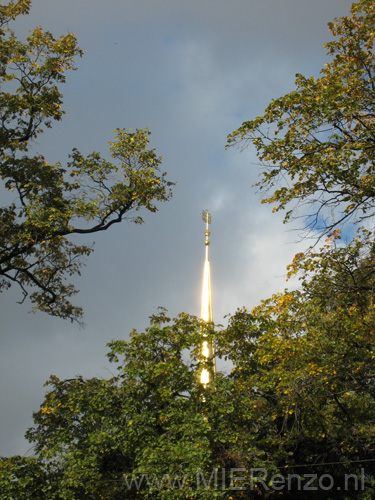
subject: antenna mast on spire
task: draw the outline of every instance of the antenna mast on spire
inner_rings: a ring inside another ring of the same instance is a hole
[[[206,224],[205,237],[205,255],[203,279],[202,294],[201,319],[208,323],[213,322],[212,305],[211,280],[210,275],[209,247],[210,243],[209,238],[210,234],[209,227],[211,223],[211,216],[207,209],[201,213],[202,219]],[[203,368],[200,374],[200,381],[204,386],[213,381],[215,371],[215,366],[214,347],[211,341],[207,339],[205,334],[203,333],[202,345],[201,346],[201,354],[209,364],[209,368]]]

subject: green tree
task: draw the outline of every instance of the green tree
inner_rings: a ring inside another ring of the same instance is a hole
[[[253,336],[243,345],[243,336],[239,337],[237,379],[256,387],[259,398],[259,416],[262,420],[263,438],[257,443],[267,452],[273,454],[277,464],[290,470],[333,474],[335,481],[343,489],[340,481],[349,470],[366,470],[367,479],[374,478],[374,449],[373,445],[374,401],[373,371],[374,361],[374,233],[362,228],[346,246],[340,240],[341,229],[371,223],[375,214],[374,139],[374,115],[375,65],[374,51],[375,17],[373,1],[361,0],[351,6],[351,15],[336,19],[329,27],[334,39],[325,45],[330,59],[321,72],[319,78],[296,75],[296,90],[271,102],[262,116],[246,122],[228,137],[228,146],[252,143],[264,168],[256,187],[267,193],[261,202],[274,204],[273,212],[286,209],[284,223],[302,216],[304,227],[320,239],[325,233],[329,238],[320,250],[297,254],[289,268],[289,275],[300,274],[301,289],[276,294],[253,310],[249,318],[256,324]],[[373,491],[370,486],[367,492],[347,494],[347,498],[371,498]],[[330,492],[328,498],[346,498],[344,493]]]
[[[348,222],[358,223],[374,216],[375,202],[375,172],[374,168],[375,146],[375,60],[374,50],[375,30],[375,8],[373,0],[361,0],[351,6],[351,15],[337,19],[328,26],[335,40],[325,44],[330,59],[321,71],[319,78],[296,75],[296,89],[282,97],[272,100],[263,115],[246,122],[228,137],[228,145],[252,142],[255,146],[259,159],[265,167],[257,186],[268,194],[261,202],[274,204],[273,212],[289,207],[285,216],[285,222],[296,216],[305,218],[305,226],[326,234]]]
[[[34,458],[13,457],[0,459],[0,486],[3,500],[30,498],[44,499],[98,499],[119,500],[125,498],[188,499],[270,499],[274,498],[316,500],[372,499],[375,492],[375,426],[375,338],[373,293],[375,282],[372,245],[364,258],[365,241],[357,239],[349,248],[326,248],[306,258],[306,269],[301,290],[277,294],[250,311],[242,309],[231,317],[227,328],[217,327],[215,333],[210,327],[207,334],[215,338],[218,359],[229,359],[233,365],[231,373],[218,373],[212,386],[204,389],[198,381],[199,347],[204,326],[198,319],[182,314],[172,320],[163,312],[154,316],[145,332],[133,331],[129,340],[110,343],[109,359],[118,366],[118,373],[109,380],[78,378],[64,381],[52,376],[48,383],[49,389],[39,410],[34,415],[35,426],[27,432],[27,439],[34,444]],[[309,484],[312,474],[318,479]]]
[[[61,317],[79,321],[83,311],[69,301],[76,290],[68,280],[71,276],[79,274],[83,257],[91,253],[92,247],[75,243],[80,236],[106,230],[112,225],[126,219],[136,223],[143,223],[138,212],[143,208],[153,212],[157,210],[155,202],[169,200],[171,184],[160,171],[161,157],[148,147],[149,133],[148,129],[135,131],[116,129],[114,142],[110,142],[112,161],[104,160],[97,151],[85,157],[77,150],[73,150],[66,168],[59,164],[49,164],[42,155],[32,153],[33,140],[56,120],[62,119],[62,96],[58,86],[65,82],[65,71],[74,69],[74,59],[84,53],[77,45],[75,36],[69,33],[57,39],[50,33],[39,27],[32,31],[25,41],[19,41],[10,25],[18,16],[29,13],[31,0],[18,0],[0,6],[0,175],[10,203],[0,209],[0,291],[7,289],[14,283],[20,285],[24,300],[28,295],[36,309]]]
[[[226,333],[229,342],[236,342],[236,380],[243,388],[256,387],[256,412],[253,418],[260,423],[256,444],[273,457],[274,463],[287,473],[331,475],[335,485],[345,491],[345,475],[362,471],[364,477],[374,477],[375,467],[374,429],[375,411],[374,358],[375,354],[375,325],[373,296],[375,284],[373,236],[366,234],[345,247],[335,246],[335,241],[328,241],[321,250],[298,255],[290,268],[290,273],[300,272],[301,289],[276,294],[253,309],[246,320],[250,326],[243,330],[243,313],[234,319],[232,335]],[[371,498],[374,493],[369,484],[362,483],[366,491],[344,493],[329,491],[328,498]],[[305,491],[301,498],[310,498]]]
[[[230,452],[230,447],[242,449],[246,444],[237,433],[230,435],[227,423],[235,409],[223,385],[218,400],[211,390],[204,393],[198,380],[196,357],[203,327],[198,320],[183,314],[172,321],[162,312],[151,318],[151,325],[143,334],[133,331],[129,342],[117,341],[110,345],[109,359],[118,364],[118,375],[109,380],[60,380],[53,376],[48,383],[51,387],[39,412],[35,414],[35,427],[29,431],[28,438],[35,443],[36,464],[32,462],[19,471],[17,464],[23,460],[17,456],[0,463],[0,486],[3,499],[21,498],[25,491],[38,491],[36,498],[65,499],[184,498],[188,495],[197,498],[225,497],[226,492],[213,493],[213,483],[207,491],[202,487],[190,493],[190,486],[195,490],[197,470],[201,469],[200,482],[209,481],[212,465],[223,466],[240,460],[238,453]],[[45,485],[40,487],[39,474],[33,479],[30,471],[38,466],[45,475]],[[217,414],[217,421],[212,429],[211,412]],[[170,482],[181,481],[181,487],[171,488]]]

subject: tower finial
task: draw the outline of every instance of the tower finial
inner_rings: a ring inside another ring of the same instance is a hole
[[[203,211],[202,210],[201,214],[203,221],[206,222],[206,225],[211,224],[211,215],[208,211],[207,209]]]

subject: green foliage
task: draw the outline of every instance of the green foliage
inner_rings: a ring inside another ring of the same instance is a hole
[[[367,233],[346,248],[335,248],[332,241],[319,252],[300,258],[299,267],[304,267],[301,290],[277,294],[250,311],[242,309],[232,316],[227,327],[209,331],[215,338],[217,357],[232,362],[232,373],[217,373],[213,384],[205,389],[199,382],[199,349],[204,323],[183,313],[172,321],[163,310],[151,318],[150,325],[144,333],[133,331],[129,341],[115,341],[110,344],[109,360],[117,365],[117,374],[108,380],[80,378],[62,381],[53,375],[48,383],[49,389],[39,411],[34,414],[35,425],[26,434],[34,446],[35,458],[12,457],[1,461],[0,486],[4,499],[20,499],[39,491],[35,498],[62,499],[119,499],[128,498],[181,499],[242,498],[255,499],[278,498],[281,493],[283,499],[364,499],[374,494],[373,478],[375,474],[375,372],[375,314],[373,296],[375,285],[374,252]],[[333,489],[298,490],[298,481],[305,486],[311,474],[329,475],[334,483]],[[277,491],[277,481],[296,473],[300,479]]]
[[[304,268],[301,289],[274,295],[252,311],[251,319],[261,331],[246,340],[255,350],[251,359],[244,354],[237,377],[244,384],[256,384],[261,417],[266,424],[266,415],[271,419],[269,431],[264,433],[264,449],[273,453],[291,469],[295,464],[336,462],[335,473],[353,469],[363,460],[367,471],[374,471],[374,465],[365,465],[366,460],[374,460],[374,444],[375,392],[373,367],[375,358],[374,311],[373,296],[375,285],[373,238],[358,239],[346,247],[332,248],[330,241],[322,250],[303,257],[298,266]],[[238,357],[245,350],[240,346]]]
[[[160,171],[161,157],[148,147],[150,133],[147,129],[135,131],[116,129],[114,142],[110,142],[112,162],[106,161],[96,152],[85,157],[77,150],[73,150],[67,166],[49,164],[42,155],[32,155],[29,148],[33,140],[56,120],[63,118],[62,97],[58,85],[65,82],[65,71],[74,69],[74,59],[84,53],[77,45],[75,36],[69,33],[57,39],[50,33],[37,28],[21,43],[8,24],[21,14],[27,14],[30,7],[30,1],[19,1],[0,6],[0,153],[1,157],[0,176],[13,201],[0,209],[0,291],[9,288],[13,282],[19,284],[25,299],[28,294],[35,308],[59,317],[77,320],[82,316],[82,309],[71,304],[70,299],[76,291],[73,285],[66,280],[80,273],[83,258],[93,251],[89,246],[76,244],[77,235],[88,234],[106,230],[114,224],[126,219],[136,223],[143,223],[139,211],[144,208],[154,213],[157,209],[154,203],[169,200],[171,184]]]
[[[301,289],[276,294],[253,309],[251,313],[240,310],[230,322],[228,342],[235,344],[230,356],[235,362],[235,381],[245,390],[257,388],[254,397],[258,427],[256,445],[269,454],[277,467],[298,473],[331,474],[335,482],[335,491],[326,492],[329,498],[372,498],[375,459],[374,436],[375,407],[374,362],[375,351],[374,322],[374,234],[362,228],[346,246],[340,239],[341,229],[351,224],[371,223],[375,213],[374,140],[375,64],[374,51],[375,29],[375,7],[372,0],[361,0],[351,6],[351,15],[336,20],[328,25],[334,39],[325,45],[330,59],[317,78],[296,75],[296,90],[271,102],[263,115],[246,122],[228,137],[228,146],[252,142],[264,168],[257,186],[268,193],[261,202],[274,204],[273,212],[286,209],[284,223],[296,217],[305,218],[305,227],[319,237],[328,233],[328,239],[320,249],[296,255],[289,269],[289,276],[300,275]],[[344,492],[345,474],[359,473],[365,470],[366,491]],[[324,493],[319,491],[318,497],[323,498]],[[314,498],[305,494],[300,498]]]
[[[250,141],[254,144],[259,158],[266,167],[257,186],[269,194],[261,202],[274,204],[273,212],[292,206],[286,213],[285,222],[297,214],[298,209],[302,209],[301,216],[306,218],[307,226],[322,232],[329,232],[345,223],[362,221],[374,215],[375,175],[374,167],[375,149],[374,107],[375,97],[375,60],[374,51],[375,29],[375,7],[372,0],[362,0],[353,4],[350,16],[337,19],[328,26],[335,40],[325,44],[330,60],[322,70],[319,78],[296,75],[296,89],[288,94],[272,101],[267,108],[264,115],[243,123],[241,127],[228,137],[228,145]]]
[[[36,458],[27,458],[18,456],[7,459],[0,458],[0,470],[2,498],[6,500],[10,500],[14,498],[28,498],[38,500],[48,499],[49,481],[48,475],[46,472],[47,468],[43,467]]]

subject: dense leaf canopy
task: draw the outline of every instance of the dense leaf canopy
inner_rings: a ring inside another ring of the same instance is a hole
[[[375,471],[375,329],[373,295],[375,287],[374,251],[365,234],[346,248],[335,247],[330,240],[322,250],[303,258],[302,289],[276,294],[250,311],[242,309],[230,318],[227,328],[219,327],[214,331],[196,319],[183,314],[171,321],[163,310],[151,318],[150,326],[144,333],[133,331],[129,341],[116,341],[110,344],[109,360],[118,366],[118,373],[109,380],[79,378],[63,381],[52,375],[44,402],[34,416],[35,425],[26,436],[35,445],[33,458],[11,457],[0,462],[0,486],[5,500],[26,498],[51,499],[196,498],[259,498],[309,499],[370,499],[375,492],[372,483]],[[218,366],[225,360],[233,366],[230,373],[219,371],[211,387],[203,388],[198,379],[202,328],[215,338]]]

